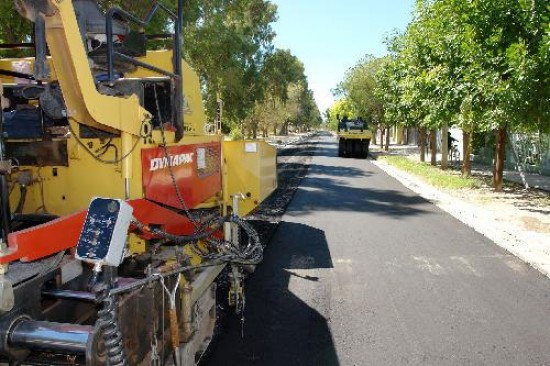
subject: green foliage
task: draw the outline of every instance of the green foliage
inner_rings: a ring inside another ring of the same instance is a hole
[[[224,116],[231,121],[242,121],[252,109],[257,101],[262,99],[263,87],[261,72],[266,56],[272,52],[271,42],[275,35],[270,24],[276,20],[276,6],[270,2],[261,0],[211,0],[207,1],[189,0],[185,2],[184,19],[185,56],[200,74],[205,88],[205,97],[208,111],[213,111],[218,95],[224,100],[225,111]]]
[[[287,50],[276,50],[271,54],[267,55],[263,67],[260,71],[263,90],[263,98],[259,98],[250,112],[243,121],[243,129],[247,130],[249,137],[256,138],[259,131],[265,138],[271,130],[275,135],[279,133],[286,134],[289,125],[294,125],[296,129],[306,130],[320,123],[320,115],[314,100],[312,91],[308,87],[303,65],[300,61]]]
[[[235,127],[230,131],[229,136],[232,141],[244,140],[244,137],[240,128],[236,127]]]
[[[293,104],[294,115],[289,120],[290,123],[294,125],[296,130],[305,131],[319,126],[322,120],[311,89],[309,89],[306,79],[296,84],[291,88],[293,98]]]
[[[391,54],[385,69],[381,74],[384,104],[387,119],[397,120],[430,128],[440,128],[444,122],[461,125],[465,130],[490,131],[500,126],[506,126],[513,130],[540,129],[550,123],[550,92],[548,86],[550,72],[548,38],[548,21],[550,9],[546,3],[538,0],[500,1],[439,0],[435,1],[418,1],[413,21],[404,33],[393,36],[388,42]]]
[[[427,163],[416,162],[404,156],[391,156],[387,155],[381,157],[382,160],[396,167],[421,178],[433,186],[448,189],[470,189],[485,186],[485,182],[481,179],[472,177],[464,177],[455,172],[447,170],[441,170]]]
[[[265,93],[270,96],[278,99],[284,103],[288,100],[288,91],[290,84],[299,82],[305,80],[304,68],[303,63],[288,50],[283,50],[277,49],[272,53],[267,55],[262,69],[261,74],[265,89]]]
[[[15,9],[14,5],[12,0],[0,0],[0,44],[14,44],[31,42],[32,23],[22,18]],[[0,51],[0,57],[21,57],[30,55],[33,51],[18,49],[14,50],[6,50]]]
[[[349,119],[353,119],[357,117],[357,113],[352,102],[346,98],[341,98],[336,101],[331,107],[329,111],[329,116],[330,118],[328,122],[329,124],[329,128],[333,130],[337,130],[339,120],[343,119],[345,116]]]
[[[257,103],[252,111],[244,121],[243,128],[248,131],[248,136],[255,139],[259,130],[265,138],[271,132],[274,134],[287,134],[289,126],[294,126],[294,130],[305,131],[320,125],[321,121],[321,117],[314,100],[312,91],[308,87],[305,75],[303,80],[290,84],[287,89],[287,97],[286,102],[274,95],[269,95],[269,97],[262,101]]]
[[[384,108],[380,90],[378,74],[382,72],[386,60],[383,58],[376,58],[371,55],[367,55],[345,74],[345,79],[339,85],[338,90],[341,95],[345,96],[352,106],[357,116],[374,123],[383,123],[384,119]]]

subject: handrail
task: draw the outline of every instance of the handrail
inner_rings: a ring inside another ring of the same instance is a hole
[[[117,7],[109,9],[106,15],[107,60],[108,72],[108,81],[114,81],[114,63],[113,61],[115,57],[122,59],[136,66],[151,70],[160,74],[165,75],[173,79],[175,95],[174,96],[174,103],[175,109],[173,115],[175,116],[176,140],[180,140],[183,136],[183,107],[184,103],[183,90],[183,77],[181,55],[181,37],[183,17],[182,15],[183,7],[183,0],[178,0],[178,4],[177,15],[160,2],[156,2],[143,20],[128,12]],[[127,20],[144,27],[150,23],[153,16],[159,9],[164,10],[175,23],[175,27],[173,51],[173,72],[170,72],[141,61],[129,56],[115,51],[113,40],[113,26],[114,16],[118,15]]]

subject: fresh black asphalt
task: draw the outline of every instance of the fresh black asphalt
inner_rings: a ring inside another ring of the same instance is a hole
[[[337,158],[336,140],[331,135],[320,136],[318,147],[309,169],[265,253],[265,259],[245,285],[247,298],[244,323],[232,318],[210,352],[207,365],[550,365],[550,280],[482,236],[406,188],[367,160]]]

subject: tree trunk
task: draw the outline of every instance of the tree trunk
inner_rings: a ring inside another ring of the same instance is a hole
[[[424,127],[422,127],[418,129],[418,138],[420,150],[420,160],[421,162],[425,162],[426,142],[426,131]]]
[[[385,132],[385,128],[382,126],[380,126],[380,139],[379,146],[380,144],[380,149],[383,149],[384,145]]]
[[[389,151],[390,137],[390,128],[388,128],[386,129],[385,144],[385,151]]]
[[[402,145],[406,144],[405,143],[405,128],[403,127],[400,127],[396,128],[396,143]]]
[[[467,177],[471,177],[471,172],[472,166],[470,158],[472,150],[472,146],[471,142],[472,138],[472,132],[463,130],[463,154],[462,158],[463,160],[462,167],[461,171],[463,176]]]
[[[431,165],[436,167],[437,163],[437,148],[436,139],[437,137],[436,130],[432,130],[430,131],[429,144],[429,148],[431,152]]]
[[[493,174],[494,187],[496,192],[501,192],[503,189],[503,176],[505,156],[506,136],[506,127],[499,127],[496,134],[496,147],[495,160]]]
[[[441,150],[442,157],[441,160],[441,169],[446,170],[448,167],[449,143],[448,133],[449,135],[448,124],[445,122],[442,128],[441,139],[442,139]]]
[[[287,135],[288,133],[288,121],[286,121],[282,123],[281,128],[279,134],[280,135]]]

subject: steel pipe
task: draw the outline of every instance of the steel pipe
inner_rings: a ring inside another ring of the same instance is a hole
[[[21,320],[14,325],[11,330],[8,341],[10,346],[24,348],[54,351],[58,351],[62,353],[72,353],[85,354],[88,342],[93,332],[93,326],[30,320]]]
[[[80,300],[82,301],[95,302],[97,298],[95,294],[91,292],[77,291],[71,290],[49,289],[45,289],[41,291],[43,296],[51,297],[57,299]]]

